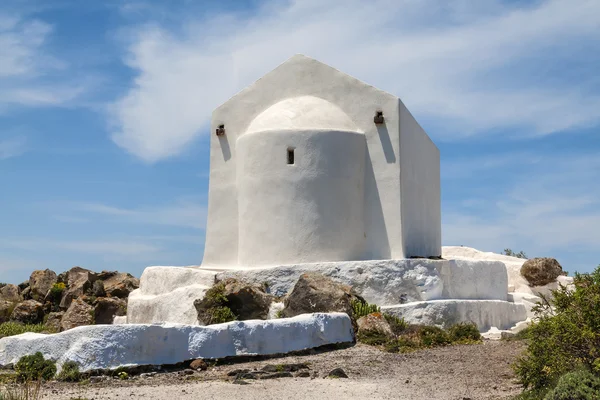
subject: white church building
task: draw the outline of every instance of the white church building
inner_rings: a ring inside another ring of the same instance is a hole
[[[208,215],[203,267],[249,267],[333,261],[398,259],[414,256],[441,256],[440,154],[437,148],[400,99],[306,56],[297,54],[214,110],[212,121]]]
[[[461,321],[474,321],[483,332],[492,328],[509,329],[529,316],[532,291],[527,288],[519,274],[520,266],[494,255],[478,254],[466,258],[462,248],[441,250],[440,158],[438,149],[399,98],[371,86],[309,57],[295,55],[213,111],[211,131],[210,170],[205,252],[202,265],[193,267],[148,266],[141,277],[140,288],[129,295],[127,323],[170,323],[198,324],[197,314],[193,304],[217,281],[230,277],[265,286],[277,297],[290,293],[302,272],[318,272],[350,286],[369,302],[412,323],[446,325]]]

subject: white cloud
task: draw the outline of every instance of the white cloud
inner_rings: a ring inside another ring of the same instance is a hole
[[[67,104],[72,101],[86,89],[82,83],[73,83],[73,76],[68,76],[68,64],[53,54],[48,48],[47,42],[54,30],[53,26],[41,20],[24,15],[4,13],[0,12],[0,114],[12,106],[59,106]]]
[[[11,137],[13,138],[4,139],[0,139],[0,160],[2,160],[18,156],[23,154],[26,150],[26,138],[22,136]]]
[[[149,24],[137,31],[129,46],[126,62],[137,74],[129,92],[113,104],[111,112],[114,125],[113,141],[141,159],[152,162],[179,154],[206,126],[212,109],[295,53],[309,55],[401,97],[419,118],[431,117],[445,127],[444,132],[467,134],[499,127],[523,127],[539,135],[595,124],[599,121],[600,96],[586,93],[586,84],[594,75],[591,55],[598,46],[600,3],[594,0],[549,0],[527,7],[492,1],[447,3],[440,0],[414,1],[379,0],[364,2],[358,0],[342,1],[299,0],[282,3],[273,1],[265,2],[260,10],[250,15],[213,15],[201,20],[184,17],[185,23],[174,29]],[[542,69],[535,72],[537,82],[519,80],[521,62],[543,68],[548,63],[541,56],[563,62],[572,59],[574,54],[584,60],[578,82],[561,83]],[[578,48],[573,43],[590,44]]]

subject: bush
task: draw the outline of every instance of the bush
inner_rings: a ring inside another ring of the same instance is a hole
[[[41,381],[37,380],[39,381],[33,382],[25,382],[24,384],[14,387],[7,387],[0,391],[0,400],[37,400],[42,398]]]
[[[21,382],[41,380],[49,380],[53,378],[56,373],[56,366],[54,362],[50,360],[45,360],[41,352],[38,352],[33,355],[28,355],[21,357],[14,367],[17,374],[17,379]]]
[[[357,320],[362,317],[376,312],[380,312],[380,308],[374,304],[369,304],[365,302],[358,300],[353,300],[351,304],[353,311],[353,319]]]
[[[385,351],[393,353],[404,353],[413,351],[422,347],[419,341],[407,336],[401,336],[396,339],[388,342],[385,346]]]
[[[51,287],[49,295],[50,300],[53,304],[54,308],[52,309],[57,310],[61,301],[63,292],[66,288],[66,287],[65,283],[59,282],[60,283],[56,283]]]
[[[526,254],[522,251],[521,251],[517,253],[513,252],[509,247],[502,252],[503,255],[505,255],[509,256],[523,259],[527,259],[528,258]]]
[[[571,372],[564,375],[560,378],[556,387],[547,394],[544,398],[544,400],[600,400],[600,378],[585,370],[579,370],[581,371]]]
[[[385,333],[375,330],[370,330],[366,331],[362,331],[358,333],[357,338],[358,341],[365,344],[375,346],[383,345],[387,343],[390,339]]]
[[[450,327],[448,331],[450,338],[453,343],[464,343],[479,342],[482,338],[479,331],[478,327],[473,323],[469,323],[465,322],[463,323],[458,323]]]
[[[426,347],[431,347],[442,346],[452,343],[450,336],[447,332],[440,328],[436,326],[424,326],[419,329],[418,334],[420,338],[422,345]]]
[[[225,287],[224,283],[219,283],[210,288],[206,293],[204,299],[202,300],[205,308],[204,313],[206,320],[206,325],[216,324],[233,321],[238,318],[228,306],[228,300],[224,293]]]
[[[76,362],[72,361],[68,361],[63,364],[60,374],[59,372],[58,379],[59,381],[70,382],[79,382],[82,378],[79,368],[79,366]]]
[[[404,319],[395,316],[390,314],[383,313],[383,315],[385,319],[389,325],[392,331],[395,335],[399,335],[406,330],[406,329],[408,325]]]
[[[0,324],[0,337],[4,337],[17,335],[28,332],[40,333],[47,330],[46,326],[42,324],[23,324],[15,322],[7,322]]]
[[[539,391],[554,387],[562,375],[581,369],[600,372],[600,311],[600,266],[591,274],[575,274],[573,292],[562,286],[552,293],[553,301],[543,297],[542,303],[533,308],[538,322],[530,326],[527,333],[528,339],[528,346],[525,356],[519,359],[514,367],[520,383],[528,390]]]

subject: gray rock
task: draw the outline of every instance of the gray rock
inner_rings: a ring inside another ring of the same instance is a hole
[[[60,331],[68,330],[79,326],[90,325],[94,324],[94,308],[87,303],[82,298],[78,298],[72,301],[68,309],[65,313],[60,324]]]
[[[330,278],[320,274],[314,273],[304,273],[300,277],[293,289],[284,302],[284,308],[282,311],[283,317],[293,317],[301,314],[323,312],[343,312],[351,316],[353,315],[352,306],[352,301],[357,297],[351,293],[351,287],[334,281]]]
[[[39,301],[43,301],[46,296],[48,292],[57,281],[57,276],[55,272],[46,268],[45,270],[37,270],[32,273],[29,280],[30,295],[33,300]]]
[[[23,301],[23,299],[20,293],[20,288],[16,285],[8,284],[0,288],[0,300],[8,301],[15,303]]]
[[[4,300],[0,299],[0,323],[3,323],[9,320],[10,317],[12,312],[16,305],[14,302]]]
[[[535,258],[526,261],[522,266],[520,272],[523,277],[526,278],[530,286],[542,286],[556,281],[556,277],[563,275],[563,271],[561,266],[555,258]]]
[[[329,373],[327,376],[327,377],[332,378],[348,378],[348,376],[342,368],[336,368],[329,372]]]
[[[61,309],[68,309],[70,306],[72,301],[77,298],[86,294],[91,291],[93,284],[97,279],[97,275],[92,271],[79,267],[75,267],[68,271],[68,281],[67,288],[63,295],[60,305]]]
[[[27,300],[23,302],[16,305],[10,316],[10,320],[27,324],[37,324],[43,322],[44,315],[43,304],[34,300]]]
[[[127,273],[115,273],[111,276],[104,280],[104,288],[107,296],[116,297],[126,299],[133,290],[139,288],[139,280],[132,275]],[[103,274],[107,274],[105,271]]]
[[[65,313],[66,312],[52,312],[48,314],[48,319],[47,317],[46,324],[47,328],[55,332],[59,332],[60,331],[61,323],[63,317]]]
[[[102,297],[97,299],[94,303],[94,320],[96,324],[112,324],[115,316],[122,316],[126,315],[127,309],[127,303],[125,300],[117,298]]]

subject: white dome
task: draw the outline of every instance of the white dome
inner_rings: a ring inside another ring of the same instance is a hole
[[[361,132],[348,115],[337,106],[323,99],[312,96],[301,96],[283,100],[271,106],[256,117],[250,124],[245,133],[249,133],[273,130],[313,130],[317,129]]]

